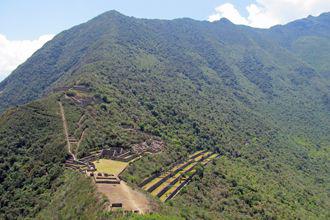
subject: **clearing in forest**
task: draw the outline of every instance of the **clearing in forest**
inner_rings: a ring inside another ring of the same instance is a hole
[[[142,193],[138,191],[133,189],[129,186],[123,181],[119,179],[118,175],[125,170],[125,168],[130,164],[127,162],[117,161],[109,159],[100,159],[93,162],[96,168],[96,172],[92,172],[94,177],[97,190],[103,194],[108,198],[109,202],[109,210],[113,211],[119,208],[128,211],[136,212],[141,214],[146,213],[151,211],[150,203],[147,197]],[[118,180],[120,181],[113,181]]]
[[[123,210],[136,212],[141,214],[150,212],[151,210],[150,203],[147,197],[142,193],[135,190],[134,190],[130,187],[123,181],[122,180],[120,184],[96,184],[97,190],[105,195],[109,200],[111,204],[109,208],[111,209],[109,210],[114,210],[114,208],[113,204],[121,204],[121,207]]]
[[[100,159],[94,162],[93,162],[96,168],[97,172],[107,173],[116,175],[117,176],[130,164],[127,162],[118,161],[107,159]]]
[[[153,190],[154,186],[160,184],[160,183],[162,180],[170,178],[171,175],[175,175],[178,172],[183,169],[191,163],[198,157],[200,157],[207,153],[207,151],[198,151],[193,154],[189,156],[189,160],[183,163],[178,163],[180,164],[175,165],[168,171],[161,174],[160,176],[156,177],[149,182],[145,184],[142,188],[145,190],[149,191],[149,192]]]
[[[151,179],[142,186],[143,189],[149,192],[154,196],[160,197],[160,200],[164,202],[172,198],[186,185],[187,185],[192,178],[197,172],[197,165],[201,165],[204,166],[214,159],[220,156],[218,154],[206,151],[198,151],[188,157],[188,160],[183,162],[179,164],[174,165],[171,169],[165,172],[158,176]]]

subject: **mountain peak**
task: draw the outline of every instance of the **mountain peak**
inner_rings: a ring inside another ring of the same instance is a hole
[[[321,14],[319,15],[321,16],[330,16],[330,12],[325,12]]]
[[[104,15],[109,16],[126,16],[116,10],[110,10],[108,11],[107,11],[100,15],[100,16]]]
[[[93,21],[94,19],[105,18],[123,18],[127,17],[127,16],[115,10],[109,10],[111,11],[107,11],[94,18]]]
[[[150,206],[151,217],[168,213],[167,219],[177,219],[188,215],[191,220],[202,216],[208,219],[240,218],[265,219],[296,219],[302,216],[307,219],[321,219],[329,213],[326,207],[330,175],[327,164],[330,127],[330,82],[329,78],[330,66],[330,21],[327,15],[303,20],[273,29],[260,29],[234,24],[226,18],[213,23],[185,18],[171,20],[143,19],[127,16],[113,10],[61,33],[36,52],[23,64],[18,67],[0,86],[0,113],[13,106],[0,117],[0,202],[0,219],[46,219],[54,213],[59,213],[59,219],[72,215],[77,219],[96,219],[102,213],[111,220],[122,216],[121,212],[107,212],[113,204],[121,204],[123,209],[131,207],[138,212]],[[113,169],[100,170],[110,163],[120,166],[125,160],[127,167],[113,185],[110,176],[103,179],[107,188],[99,187],[99,181],[88,180],[81,172],[96,166],[96,172],[107,172],[115,174]],[[107,193],[108,201],[99,199],[99,192],[94,190],[112,188],[114,193]],[[128,191],[131,184],[147,192],[136,193]],[[142,202],[133,205],[128,203],[127,194]],[[64,171],[64,167],[77,170],[77,174]],[[172,207],[166,201],[177,195]],[[119,161],[102,161],[108,156]],[[187,185],[186,193],[178,192]],[[88,208],[76,212],[86,204]],[[107,150],[112,155],[103,155]],[[146,194],[147,198],[137,196]],[[314,208],[313,204],[321,204]],[[153,195],[160,198],[152,199]]]
[[[233,24],[230,20],[224,17],[220,19],[219,22],[226,24]]]
[[[220,20],[213,22],[213,23],[225,25],[231,25],[229,26],[234,25],[235,25],[235,24],[231,22],[228,18],[223,17],[223,18],[220,19]]]

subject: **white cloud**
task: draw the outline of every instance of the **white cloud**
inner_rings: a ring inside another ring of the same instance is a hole
[[[225,17],[231,21],[236,24],[242,24],[252,26],[252,27],[267,28],[277,24],[282,24],[298,19],[312,15],[316,16],[324,12],[330,11],[330,0],[255,0],[255,2],[250,4],[246,7],[248,14],[246,17],[242,16],[233,4],[227,3],[221,5],[215,8],[215,13],[209,16],[208,20],[212,22],[220,19]]]
[[[0,82],[7,76],[19,65],[25,61],[37,50],[43,46],[46,42],[52,39],[55,35],[41,35],[38,39],[34,40],[14,40],[12,41],[7,39],[4,35],[0,34]]]
[[[225,17],[229,19],[233,22],[239,24],[248,24],[248,23],[247,19],[246,19],[240,15],[239,11],[233,5],[229,3],[225,3],[215,8],[216,13],[210,16],[209,17],[209,21],[215,21],[220,19],[223,17]]]

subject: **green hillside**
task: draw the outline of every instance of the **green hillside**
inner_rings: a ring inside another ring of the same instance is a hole
[[[50,99],[43,99],[19,108],[14,108],[7,111],[0,117],[0,149],[1,153],[0,166],[0,203],[1,205],[0,218],[16,219],[20,216],[31,216],[35,214],[43,207],[47,204],[56,188],[56,180],[62,174],[63,170],[61,163],[63,163],[66,155],[65,143],[62,137],[62,132],[61,122],[57,110],[57,103]]]
[[[188,219],[326,219],[330,217],[328,209],[330,202],[328,194],[330,179],[329,171],[330,119],[330,83],[329,79],[330,67],[327,61],[330,54],[329,39],[330,14],[326,14],[263,30],[234,25],[225,19],[212,23],[188,19],[162,20],[138,19],[110,11],[60,34],[38,51],[0,84],[0,153],[5,156],[0,158],[0,218],[15,219],[19,217],[43,218],[55,212],[54,207],[58,207],[58,218],[70,219],[75,217],[84,219],[87,215],[92,219],[112,218],[155,219],[179,218]],[[163,204],[158,201],[157,214],[149,216],[119,216],[115,213],[104,213],[101,207],[104,201],[97,195],[85,178],[64,171],[63,163],[68,156],[63,131],[58,101],[63,103],[66,112],[70,135],[77,137],[85,129],[85,136],[79,148],[74,150],[80,158],[95,150],[116,146],[128,148],[152,137],[162,139],[166,144],[166,150],[159,154],[146,156],[131,165],[123,174],[123,178],[132,185],[137,185],[153,173],[168,167],[174,162],[199,149],[208,149],[220,152],[223,156],[205,167],[200,167],[192,182],[171,201]],[[66,190],[79,196],[71,197],[63,204]],[[73,182],[81,183],[74,188]]]

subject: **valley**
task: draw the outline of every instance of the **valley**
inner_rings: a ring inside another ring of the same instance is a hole
[[[330,52],[326,42],[330,40],[330,13],[325,13],[315,17],[309,17],[267,29],[260,29],[234,24],[225,18],[215,22],[193,20],[188,18],[169,20],[142,19],[126,16],[116,11],[108,11],[91,20],[59,33],[0,83],[0,219],[172,219],[329,219],[330,147],[330,114],[329,110],[330,88],[328,61]]]

